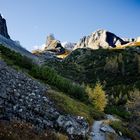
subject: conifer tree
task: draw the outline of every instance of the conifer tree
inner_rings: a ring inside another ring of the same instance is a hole
[[[107,99],[105,94],[105,90],[104,92],[102,85],[98,82],[97,82],[94,89],[89,87],[88,85],[86,89],[86,90],[88,94],[89,98],[89,100],[93,105],[95,108],[96,109],[100,111],[104,111],[105,106],[106,108],[107,103]]]

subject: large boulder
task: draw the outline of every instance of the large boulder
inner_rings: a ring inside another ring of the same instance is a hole
[[[95,32],[88,36],[84,36],[77,44],[74,49],[81,48],[86,48],[97,49],[102,48],[106,49],[109,48],[113,48],[119,45],[125,44],[126,43],[125,41],[114,34],[108,31],[104,30],[99,30]]]
[[[8,39],[10,39],[10,37],[8,33],[6,22],[6,21],[1,15],[0,13],[0,34]]]

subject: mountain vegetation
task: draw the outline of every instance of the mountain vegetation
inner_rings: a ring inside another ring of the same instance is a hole
[[[85,118],[91,123],[93,118],[99,118],[103,116],[103,112],[102,114],[101,111],[99,111],[89,102],[88,97],[88,91],[87,93],[86,88],[83,84],[82,86],[68,79],[61,76],[53,69],[47,66],[38,66],[30,59],[24,56],[20,55],[20,54],[5,47],[1,45],[0,46],[0,57],[5,61],[11,66],[17,69],[17,70],[21,70],[27,73],[31,76],[55,88],[57,88],[54,90],[53,94],[49,94],[51,99],[55,100],[57,106],[69,113],[77,115],[81,115],[80,114],[85,112]],[[73,106],[75,105],[78,106],[80,105],[81,107],[81,111],[79,111],[76,107],[72,110],[68,107]],[[67,101],[67,105],[66,103],[60,105],[59,101],[61,100],[60,98],[64,99],[64,101]],[[60,90],[62,92],[64,93],[59,93]],[[58,92],[56,92],[56,89],[58,90]],[[54,92],[58,93],[59,94],[54,94],[56,93]]]
[[[138,52],[134,49],[130,49],[126,50],[122,49],[111,49],[107,50],[103,49],[96,50],[86,49],[78,49],[74,51],[61,63],[50,63],[52,64],[46,63],[46,64],[56,69],[61,75],[70,79],[73,79],[75,82],[82,83],[84,82],[86,84],[95,85],[98,80],[99,80],[104,87],[105,90],[111,99],[113,103],[117,105],[126,103],[126,99],[128,99],[128,95],[129,91],[133,90],[135,87],[139,89],[139,75],[139,60],[140,56]]]
[[[124,119],[125,119],[126,122],[129,122],[128,128],[132,133],[132,129],[134,129],[136,133],[140,129],[138,124],[140,116],[139,115],[139,105],[140,107],[139,101],[140,79],[139,67],[140,63],[139,58],[140,60],[139,46],[134,47],[133,45],[133,47],[129,47],[125,49],[120,49],[116,48],[112,49],[102,49],[94,50],[87,48],[86,50],[85,48],[81,49],[77,49],[74,51],[67,57],[61,62],[59,63],[51,62],[53,63],[46,62],[46,65],[55,68],[55,69],[59,74],[76,82],[80,84],[88,85],[91,87],[96,87],[97,85],[96,86],[97,81],[101,81],[100,82],[103,87],[104,92],[105,91],[108,102],[107,106],[105,108],[105,112],[111,114],[115,114],[119,116]],[[88,93],[94,93],[94,91],[98,88],[94,88],[93,90],[88,87],[88,91],[91,91]],[[92,100],[94,94],[91,95],[90,96]],[[100,98],[100,102],[96,102],[99,103],[97,104],[102,103]],[[97,100],[92,103],[95,105],[95,102],[99,100]],[[106,101],[105,99],[105,103],[106,105]],[[98,93],[100,92],[95,92]]]

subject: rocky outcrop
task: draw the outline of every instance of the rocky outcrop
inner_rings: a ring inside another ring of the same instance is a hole
[[[84,137],[88,132],[88,125],[85,120],[84,118],[79,116],[80,117],[73,117],[72,119],[72,117],[68,115],[69,116],[59,116],[59,118],[57,120],[57,124],[62,128],[64,129],[62,130],[66,130],[67,133],[71,135],[77,135],[77,133],[80,137],[81,133]],[[76,127],[79,126],[78,128]]]
[[[6,21],[1,15],[0,13],[0,34],[8,39],[10,39],[10,37],[8,33],[6,22]]]
[[[62,45],[65,49],[71,52],[71,50],[72,52],[74,48],[76,44],[76,43],[67,42],[63,42]]]
[[[49,128],[49,129],[62,130],[67,133],[70,137],[74,135],[83,136],[83,137],[87,134],[88,130],[88,126],[87,122],[83,119],[79,119],[79,117],[76,117],[62,114],[55,108],[55,104],[46,96],[44,96],[44,93],[48,94],[47,93],[47,89],[46,85],[42,84],[39,82],[31,78],[24,74],[13,69],[8,66],[2,61],[0,59],[0,113],[0,120],[8,120],[10,121],[14,119],[15,120],[19,120],[27,122],[29,122],[35,126],[37,131],[42,131]],[[65,123],[66,127],[64,127],[63,122]]]
[[[105,48],[103,49],[109,48],[113,48],[117,46],[117,45],[121,45],[127,43],[120,38],[114,34],[108,31],[104,30],[99,30],[95,32],[88,36],[83,37],[77,44],[74,49],[81,48],[89,48],[94,49]]]
[[[44,50],[45,52],[45,50],[50,51],[56,52],[56,54],[62,54],[66,51],[65,50],[62,46],[60,42],[61,41],[56,40],[54,36],[52,34],[48,36],[47,37],[46,46]]]
[[[57,57],[58,55],[65,54],[66,50],[61,44],[61,42],[55,39],[55,38],[51,33],[48,37],[47,35],[47,40],[44,48],[36,50],[34,50],[31,52],[37,56],[39,57],[37,58],[41,58],[44,62],[49,61],[58,62],[56,61],[61,61],[61,59]]]

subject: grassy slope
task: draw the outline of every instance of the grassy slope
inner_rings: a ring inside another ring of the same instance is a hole
[[[50,97],[50,99],[52,99],[57,105],[56,107],[64,113],[69,114],[75,115],[82,116],[87,119],[90,124],[92,125],[93,121],[93,117],[94,119],[98,119],[103,118],[104,114],[104,113],[96,111],[91,105],[87,105],[82,102],[73,99],[64,94],[64,93],[54,90],[50,89],[46,95]]]

